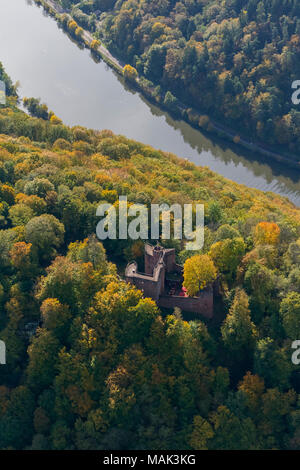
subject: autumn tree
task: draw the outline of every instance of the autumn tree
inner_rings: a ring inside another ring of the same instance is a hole
[[[215,264],[219,271],[227,276],[229,280],[232,280],[241,261],[245,253],[246,246],[243,239],[240,236],[239,238],[227,239],[217,242],[210,247],[209,255]]]
[[[98,241],[95,235],[93,235],[81,242],[71,243],[68,248],[68,257],[74,262],[80,261],[84,263],[91,262],[94,269],[103,273],[107,273],[107,268],[106,253],[102,243]]]
[[[207,448],[208,441],[213,438],[214,434],[212,427],[210,423],[200,416],[195,416],[193,422],[193,431],[190,438],[190,444],[193,450],[206,450]]]
[[[216,279],[217,273],[214,263],[208,255],[196,255],[188,259],[187,259],[184,265],[184,284],[190,296],[195,296],[198,292],[206,287],[210,284]]]
[[[95,276],[92,263],[78,263],[70,261],[70,259],[63,257],[57,257],[50,266],[46,269],[46,275],[40,279],[37,289],[37,299],[42,302],[47,299],[56,299],[63,305],[68,305],[73,313],[84,312],[91,303],[96,292],[103,287],[103,279],[99,276]]]
[[[36,275],[37,269],[37,261],[34,257],[34,254],[32,252],[32,246],[30,243],[20,242],[16,242],[12,247],[10,251],[11,261],[13,266],[19,271],[21,279],[28,279],[26,280],[32,279]]]
[[[98,40],[95,39],[91,41],[90,46],[91,50],[94,52],[98,51],[99,48],[101,44],[102,43]]]
[[[280,230],[279,226],[275,223],[267,222],[261,222],[256,226],[255,231],[255,240],[256,244],[260,244],[265,245],[263,244],[277,245],[279,241],[280,234]]]
[[[250,418],[237,415],[238,411],[236,410],[232,411],[226,406],[222,404],[216,411],[212,413],[211,421],[214,434],[214,437],[211,448],[221,450],[242,450],[246,448],[255,449],[257,445],[257,431],[254,423]]]
[[[75,34],[75,32],[78,27],[77,23],[73,20],[71,20],[70,22],[69,20],[68,27],[69,31],[73,34]]]
[[[41,308],[42,319],[44,328],[52,332],[54,335],[56,337],[62,341],[64,341],[66,338],[71,317],[71,314],[68,305],[62,305],[57,299],[49,298],[42,303]]]
[[[248,371],[239,384],[238,389],[240,391],[245,395],[246,399],[246,405],[250,411],[252,416],[257,419],[262,403],[262,397],[265,390],[265,385],[263,379],[257,375],[252,374]]]
[[[125,65],[123,72],[125,79],[126,79],[133,82],[137,79],[138,75],[138,74],[135,68],[129,65]]]

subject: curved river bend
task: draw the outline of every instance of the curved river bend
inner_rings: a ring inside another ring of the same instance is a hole
[[[145,100],[139,93],[128,89],[120,78],[102,62],[97,64],[92,60],[89,50],[78,48],[58,26],[56,22],[30,0],[0,0],[0,60],[14,81],[20,80],[20,96],[39,97],[67,124],[72,126],[77,124],[96,129],[110,129],[117,133],[151,145],[156,148],[174,153],[199,165],[208,166],[214,171],[236,182],[267,191],[273,191],[286,196],[300,207],[300,172],[284,168],[284,166],[246,152],[225,142],[208,138],[183,121],[177,121]]]

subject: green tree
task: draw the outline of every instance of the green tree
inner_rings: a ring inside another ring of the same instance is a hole
[[[290,292],[282,301],[280,307],[280,313],[282,320],[283,325],[286,335],[291,339],[300,338],[300,294],[296,292]]]
[[[267,337],[258,341],[256,347],[254,355],[254,372],[264,379],[267,387],[288,387],[290,383],[291,367],[292,366],[289,354],[284,350],[279,348],[274,340]]]
[[[234,301],[226,318],[221,328],[222,338],[225,345],[229,350],[235,353],[242,353],[253,349],[255,345],[257,337],[257,331],[255,326],[251,319],[248,296],[246,294],[244,290],[238,289],[235,295]]]
[[[212,427],[209,422],[200,416],[195,416],[193,422],[193,431],[190,438],[190,444],[193,450],[206,450],[208,441],[213,438],[214,434]]]
[[[26,373],[27,377],[27,383],[31,390],[39,393],[44,389],[52,385],[56,372],[56,366],[58,358],[58,353],[60,348],[60,344],[57,338],[56,339],[52,332],[42,329],[40,329],[30,345],[28,349],[29,362]]]
[[[245,253],[246,247],[243,238],[234,238],[232,239],[226,239],[222,241],[217,242],[211,246],[209,253],[210,256],[221,273],[225,274],[228,279],[232,280],[241,261]]]
[[[33,247],[37,252],[40,259],[49,260],[56,254],[56,249],[60,247],[63,243],[65,230],[63,225],[54,215],[44,214],[30,220],[25,227],[25,238],[27,242],[32,244]]]

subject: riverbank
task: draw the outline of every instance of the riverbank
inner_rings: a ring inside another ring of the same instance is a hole
[[[296,170],[300,170],[300,163],[297,156],[292,154],[284,154],[278,153],[268,146],[260,142],[250,142],[246,137],[236,133],[233,129],[227,127],[214,120],[210,117],[202,114],[197,110],[193,108],[187,108],[184,103],[178,100],[170,107],[165,105],[165,94],[157,95],[155,87],[149,86],[148,81],[143,77],[139,77],[128,84],[143,94],[148,100],[164,109],[176,118],[182,119],[196,129],[206,133],[216,135],[220,138],[252,152],[260,154],[272,161],[275,161]],[[100,57],[109,66],[122,77],[124,77],[124,68],[125,64],[111,54],[107,48],[101,43],[96,49],[91,49],[91,43],[95,39],[90,32],[81,28],[83,32],[80,41],[96,55]],[[62,25],[69,21],[74,19],[67,11],[62,9],[54,0],[33,0],[36,4],[40,5]]]

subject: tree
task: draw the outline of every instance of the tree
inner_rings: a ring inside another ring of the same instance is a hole
[[[210,284],[215,280],[217,275],[217,271],[213,262],[208,255],[196,255],[188,259],[187,259],[184,265],[184,285],[188,292],[189,296],[195,296],[198,292],[206,287]]]
[[[231,280],[235,274],[238,267],[245,253],[246,246],[243,239],[240,236],[239,238],[227,239],[217,242],[210,247],[209,255],[221,273],[223,273]]]
[[[21,278],[27,279],[31,279],[35,276],[37,267],[36,262],[33,258],[32,247],[30,243],[28,244],[24,242],[16,242],[12,247],[9,254],[10,254],[12,265],[19,271]]]
[[[226,239],[229,239],[240,238],[240,234],[238,230],[230,225],[226,224],[222,225],[217,229],[217,230],[215,234],[215,242],[222,241]]]
[[[83,36],[84,32],[82,28],[81,27],[77,27],[75,30],[75,35],[77,39],[81,40]]]
[[[75,32],[78,27],[77,23],[73,20],[71,20],[70,22],[69,20],[68,27],[69,31],[73,34],[75,34]]]
[[[255,426],[251,419],[238,416],[225,405],[218,407],[217,411],[212,414],[211,420],[213,425],[214,437],[211,448],[221,450],[233,450],[254,449],[258,447],[257,434]]]
[[[254,317],[256,322],[260,322],[262,319],[266,311],[271,311],[274,303],[274,294],[276,290],[276,283],[278,282],[275,274],[273,270],[271,270],[257,262],[250,262],[244,277],[244,286],[251,300],[250,304],[253,311]]]
[[[300,264],[300,240],[298,240],[295,242],[290,243],[288,250],[287,255],[290,261],[290,263],[295,264]]]
[[[40,99],[34,98],[28,98],[24,97],[23,102],[24,106],[28,109],[29,113],[33,116],[47,120],[49,119],[49,112],[48,108],[46,104],[41,104],[41,103]]]
[[[101,46],[101,42],[98,40],[95,39],[91,41],[90,46],[90,47],[93,52],[97,52],[100,46]]]
[[[103,287],[103,280],[101,275],[98,277],[93,269],[92,263],[75,263],[64,257],[57,257],[47,269],[47,275],[41,278],[37,290],[37,298],[40,302],[50,298],[57,299],[63,305],[67,304],[70,308],[72,313],[76,314],[80,312],[83,314],[91,303],[96,292]]]
[[[214,434],[212,427],[209,422],[204,419],[200,416],[195,416],[193,422],[193,431],[190,438],[190,444],[193,450],[207,450],[207,441],[213,438]]]
[[[44,178],[36,178],[25,184],[24,191],[26,195],[35,195],[41,198],[43,198],[46,196],[47,192],[55,190],[54,186],[48,179]]]
[[[22,449],[31,443],[33,431],[33,415],[35,404],[34,396],[27,386],[23,385],[15,387],[12,391],[5,413],[0,421],[0,447],[3,449],[9,448],[18,449]]]
[[[44,329],[39,329],[28,349],[29,362],[27,369],[27,384],[35,392],[40,393],[45,388],[49,387],[53,382],[56,372],[56,366],[58,358],[58,353],[60,348],[60,344],[51,331],[48,331]]]
[[[102,243],[98,241],[95,235],[93,235],[81,242],[71,243],[68,248],[68,257],[74,262],[81,262],[86,263],[91,262],[94,269],[103,273],[107,273],[107,268],[106,253]]]
[[[62,341],[66,339],[70,322],[71,317],[71,313],[67,305],[62,305],[57,299],[49,298],[42,303],[41,308],[42,319],[44,328],[52,332],[55,337]]]
[[[164,105],[169,109],[172,111],[174,111],[176,110],[177,100],[173,94],[169,91],[167,91],[167,92],[164,99]]]
[[[0,200],[5,202],[9,205],[13,205],[15,201],[15,192],[12,186],[11,186],[7,184],[1,184],[0,182]]]
[[[246,404],[250,411],[253,417],[257,419],[258,417],[259,409],[261,405],[262,398],[265,388],[264,380],[257,375],[253,375],[248,371],[241,382],[239,383],[238,390],[242,392],[246,397]]]
[[[300,294],[296,292],[290,292],[282,301],[280,307],[280,313],[282,320],[284,329],[287,336],[291,339],[300,339]]]
[[[162,78],[164,67],[166,60],[166,48],[158,44],[153,44],[149,49],[147,53],[147,57],[144,68],[144,72],[145,76],[151,80],[158,80],[158,81]]]
[[[25,225],[33,218],[35,214],[31,208],[24,204],[18,204],[11,206],[9,210],[9,216],[11,220],[13,226],[16,226]]]
[[[36,432],[41,434],[45,434],[49,431],[50,425],[50,420],[45,411],[42,407],[39,407],[35,409],[34,416],[34,427]]]
[[[269,437],[272,448],[282,446],[282,438],[285,434],[287,423],[290,419],[293,406],[297,397],[295,392],[292,388],[285,393],[281,391],[276,387],[268,389],[262,398],[262,423],[261,428],[264,434]]]
[[[123,70],[124,78],[130,81],[135,82],[138,76],[137,70],[133,67],[127,64],[127,66],[126,64]]]
[[[265,245],[263,244],[277,245],[279,241],[280,234],[280,230],[279,226],[275,223],[265,222],[261,222],[256,226],[255,231],[255,240],[256,244],[260,244]]]
[[[222,217],[222,210],[218,201],[212,201],[209,205],[208,209],[208,213],[209,221],[213,223],[216,223],[220,221]]]
[[[258,340],[255,350],[254,357],[254,372],[264,379],[267,387],[288,387],[291,373],[291,368],[292,366],[290,358],[286,352],[282,349],[278,348],[274,340],[268,337]]]
[[[25,227],[25,238],[27,242],[32,244],[33,249],[37,251],[39,258],[49,260],[56,254],[56,248],[59,248],[63,242],[65,230],[63,224],[59,222],[57,218],[52,215],[44,214],[30,220]]]
[[[50,120],[51,124],[57,125],[61,125],[62,124],[62,120],[54,114],[52,114]]]
[[[249,307],[249,301],[245,291],[238,289],[235,296],[232,306],[221,328],[222,338],[225,345],[230,351],[237,353],[242,353],[253,349],[255,345],[257,337],[257,331],[255,326],[251,319]]]

